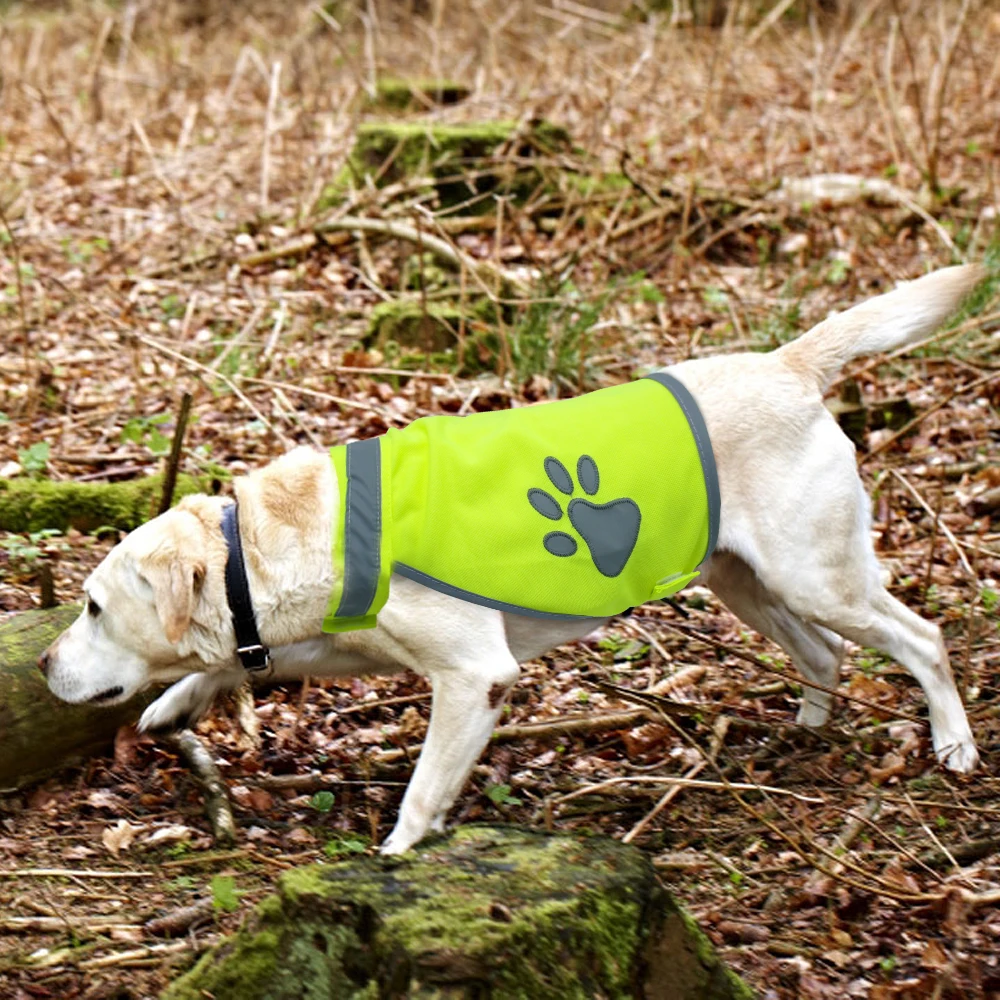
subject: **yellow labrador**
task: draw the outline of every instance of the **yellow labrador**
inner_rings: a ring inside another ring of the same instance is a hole
[[[694,396],[705,418],[716,458],[721,494],[721,526],[717,550],[702,567],[702,579],[743,621],[783,646],[805,678],[829,689],[837,684],[845,639],[883,650],[909,670],[927,695],[935,754],[952,770],[973,771],[979,758],[939,631],[885,591],[870,537],[870,507],[856,470],[854,449],[822,403],[822,391],[846,362],[861,355],[894,350],[924,337],[947,318],[984,274],[979,266],[945,268],[829,318],[795,341],[769,354],[748,353],[688,361],[668,369]],[[300,448],[235,483],[249,588],[259,631],[271,652],[277,678],[394,672],[407,667],[429,678],[433,691],[429,732],[395,825],[382,850],[400,853],[444,824],[445,816],[491,734],[505,694],[518,677],[520,663],[592,630],[603,620],[563,622],[518,616],[464,602],[394,575],[389,599],[374,630],[331,635],[320,630],[333,580],[330,554],[337,485],[325,453]],[[141,728],[158,729],[187,724],[207,710],[216,693],[243,681],[224,578],[228,550],[219,526],[226,499],[193,496],[129,535],[87,579],[87,609],[40,659],[52,692],[68,702],[118,703],[151,684],[176,682],[143,713]],[[831,694],[808,686],[798,719],[811,727],[825,724],[831,712]]]

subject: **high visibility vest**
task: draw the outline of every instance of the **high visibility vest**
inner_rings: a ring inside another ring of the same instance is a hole
[[[516,614],[558,619],[608,617],[645,602],[671,595],[697,576],[697,566],[711,554],[718,536],[720,501],[716,469],[705,423],[693,397],[675,377],[661,371],[645,378],[550,404],[463,416],[430,416],[375,438],[330,449],[339,489],[332,548],[335,582],[322,628],[329,633],[372,627],[389,594],[390,577],[394,572],[454,597]]]

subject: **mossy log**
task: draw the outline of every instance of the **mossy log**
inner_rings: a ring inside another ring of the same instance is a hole
[[[209,995],[220,1000],[284,1000],[430,998],[441,1000],[573,1000],[587,998],[666,1000],[733,1000],[752,997],[751,991],[720,962],[707,938],[661,886],[647,857],[637,849],[603,837],[585,838],[537,833],[511,827],[463,827],[400,858],[372,857],[287,871],[278,882],[278,893],[264,901],[237,934],[218,945],[163,994],[163,1000],[195,1000]]]
[[[571,145],[568,134],[563,128],[544,121],[526,125],[505,121],[452,125],[434,124],[423,122],[383,122],[363,123],[358,127],[354,147],[342,172],[324,191],[317,206],[321,210],[339,203],[351,185],[362,186],[369,179],[379,186],[425,177],[430,179],[442,204],[451,205],[465,202],[476,194],[502,193],[522,201],[547,180],[543,166],[528,166],[530,159],[568,151]],[[484,199],[483,209],[493,209],[492,199]],[[553,182],[558,171],[552,168]]]
[[[17,787],[43,777],[74,759],[82,759],[111,748],[117,729],[124,723],[137,719],[149,697],[142,697],[115,708],[71,706],[58,700],[50,692],[36,664],[39,656],[80,613],[80,605],[66,605],[57,608],[25,612],[0,625],[0,790]]]
[[[88,483],[27,479],[0,480],[0,531],[28,532],[50,529],[65,531],[70,527],[86,533],[105,526],[129,531],[155,516],[163,486],[163,475],[156,475],[140,479],[110,483]],[[210,478],[180,475],[174,493],[175,500],[186,494],[201,492],[217,492],[217,483]]]
[[[434,105],[451,105],[466,99],[471,92],[469,86],[450,80],[428,79],[408,79],[393,77],[382,77],[376,83],[375,94],[366,101],[368,107],[402,111],[412,109],[428,108]]]

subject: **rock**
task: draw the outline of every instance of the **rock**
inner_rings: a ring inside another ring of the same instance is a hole
[[[163,994],[163,1000],[235,999],[253,996],[256,1000],[434,998],[491,998],[509,1000],[645,998],[649,1000],[726,1000],[752,997],[751,991],[720,962],[706,936],[660,886],[650,861],[641,851],[608,838],[542,834],[512,827],[463,827],[400,858],[370,857],[288,871],[279,880],[278,893],[263,902],[238,933],[215,947]]]
[[[499,345],[494,322],[490,322],[496,308],[486,299],[470,300],[465,309],[465,348],[461,365],[458,365],[458,334],[463,312],[457,303],[448,301],[422,303],[418,300],[402,299],[379,303],[371,312],[368,329],[363,341],[364,347],[374,347],[391,359],[394,365],[404,367],[430,367],[454,370],[469,375],[495,366]]]

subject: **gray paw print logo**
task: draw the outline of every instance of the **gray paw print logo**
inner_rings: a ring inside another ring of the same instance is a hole
[[[594,565],[603,575],[614,578],[622,572],[634,549],[638,537],[641,515],[639,507],[631,498],[623,497],[599,505],[581,497],[575,497],[568,502],[567,510],[570,524],[587,545]],[[553,521],[561,520],[564,515],[560,501],[543,489],[533,488],[528,491],[528,500],[536,512]],[[582,490],[590,497],[596,494],[600,484],[599,468],[590,456],[582,455],[577,462],[577,479]],[[544,460],[545,471],[553,486],[565,496],[573,496],[574,484],[571,475],[559,460],[551,456]],[[563,531],[552,531],[545,535],[543,542],[545,549],[554,556],[568,557],[577,553],[578,545],[573,536]]]

